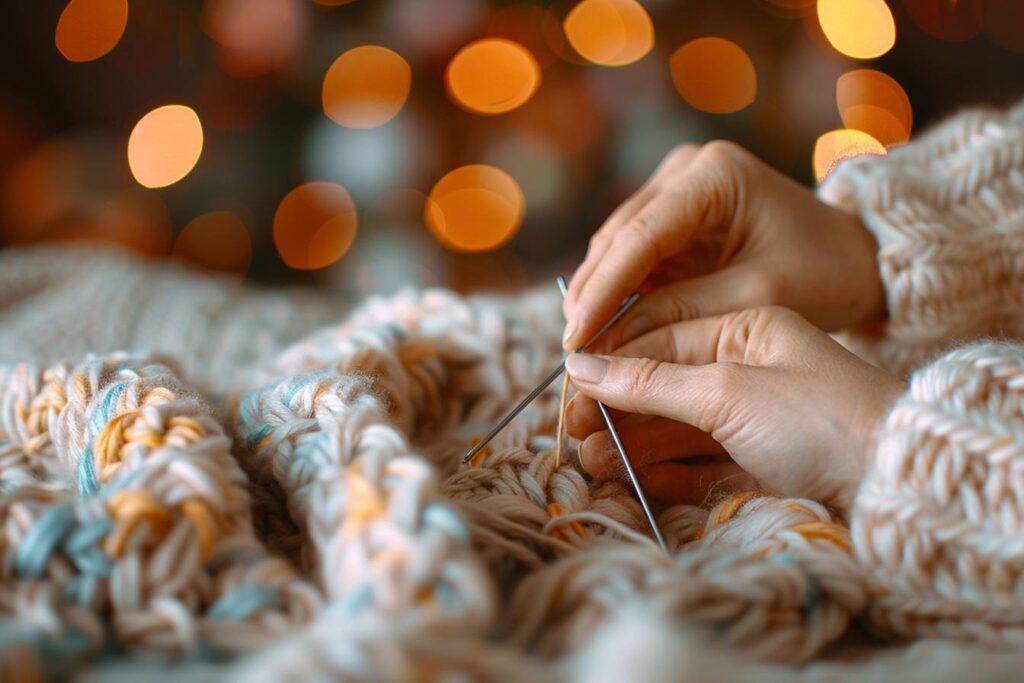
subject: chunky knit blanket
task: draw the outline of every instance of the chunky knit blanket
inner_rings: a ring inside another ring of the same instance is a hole
[[[623,482],[592,482],[552,452],[559,397],[547,392],[467,466],[459,456],[559,360],[561,321],[557,291],[464,299],[446,291],[405,292],[351,304],[308,291],[269,292],[93,248],[48,247],[0,253],[0,679],[76,678],[103,680],[530,680],[571,681],[1004,679],[1020,672],[1024,634],[1024,348],[1009,341],[983,341],[951,350],[911,376],[910,389],[889,415],[850,520],[840,520],[818,503],[751,492],[658,511],[670,558],[648,538],[642,511]],[[845,163],[822,190],[822,197],[861,212],[878,241],[892,322],[882,336],[848,332],[842,341],[888,368],[911,367],[959,339],[1024,336],[1024,112],[967,112],[889,158]],[[867,630],[901,645],[883,647]]]

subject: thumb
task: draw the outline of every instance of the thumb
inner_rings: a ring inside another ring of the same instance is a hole
[[[566,367],[572,381],[580,392],[611,407],[631,413],[659,416],[687,423],[707,433],[726,428],[737,411],[738,402],[750,397],[748,372],[753,369],[734,363],[715,363],[697,366],[682,365],[649,359],[574,353],[567,358]]]

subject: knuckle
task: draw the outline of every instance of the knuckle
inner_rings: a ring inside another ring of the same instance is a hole
[[[643,393],[650,393],[657,389],[658,385],[659,370],[663,362],[653,359],[639,359],[634,366],[634,372],[630,373],[626,379],[627,390],[633,395]]]
[[[654,258],[658,258],[658,251],[654,239],[653,234],[656,229],[656,218],[648,213],[644,212],[636,216],[629,221],[617,237],[623,246],[632,245]]]
[[[678,145],[671,150],[665,159],[665,165],[672,166],[683,163],[692,158],[699,153],[700,147],[692,143],[686,143]]]
[[[719,139],[707,143],[701,148],[700,155],[703,161],[716,166],[725,166],[733,164],[741,160],[747,152],[734,142]]]
[[[672,321],[678,322],[697,319],[703,316],[698,304],[684,297],[676,296],[668,300],[667,305],[668,311],[671,316]]]

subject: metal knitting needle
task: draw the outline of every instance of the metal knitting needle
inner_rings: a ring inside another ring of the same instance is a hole
[[[463,457],[462,462],[466,463],[483,448],[530,403],[565,371],[565,359],[549,373],[547,377],[535,388],[514,408],[494,426],[490,432]],[[639,294],[634,294],[625,300],[615,315],[604,324],[580,349],[584,350],[587,348],[626,313],[639,298]]]
[[[624,464],[632,485],[643,508],[655,537],[661,548],[666,554],[670,554],[669,550],[657,524],[654,515],[646,497],[640,485],[637,475],[627,454],[617,429],[605,405],[597,400],[597,405],[615,445]],[[564,277],[558,275],[557,282],[563,298],[567,295],[567,285]]]

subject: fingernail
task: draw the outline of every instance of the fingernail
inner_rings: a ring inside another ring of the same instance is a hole
[[[610,365],[609,361],[603,357],[597,355],[574,353],[569,356],[566,361],[566,366],[571,378],[590,383],[599,383],[603,381]]]
[[[570,341],[577,329],[577,324],[575,320],[571,320],[567,322],[567,324],[563,335],[562,342],[564,346]]]
[[[643,314],[637,314],[625,323],[623,327],[622,340],[624,342],[629,341],[651,330],[653,326],[652,322],[649,317]]]

